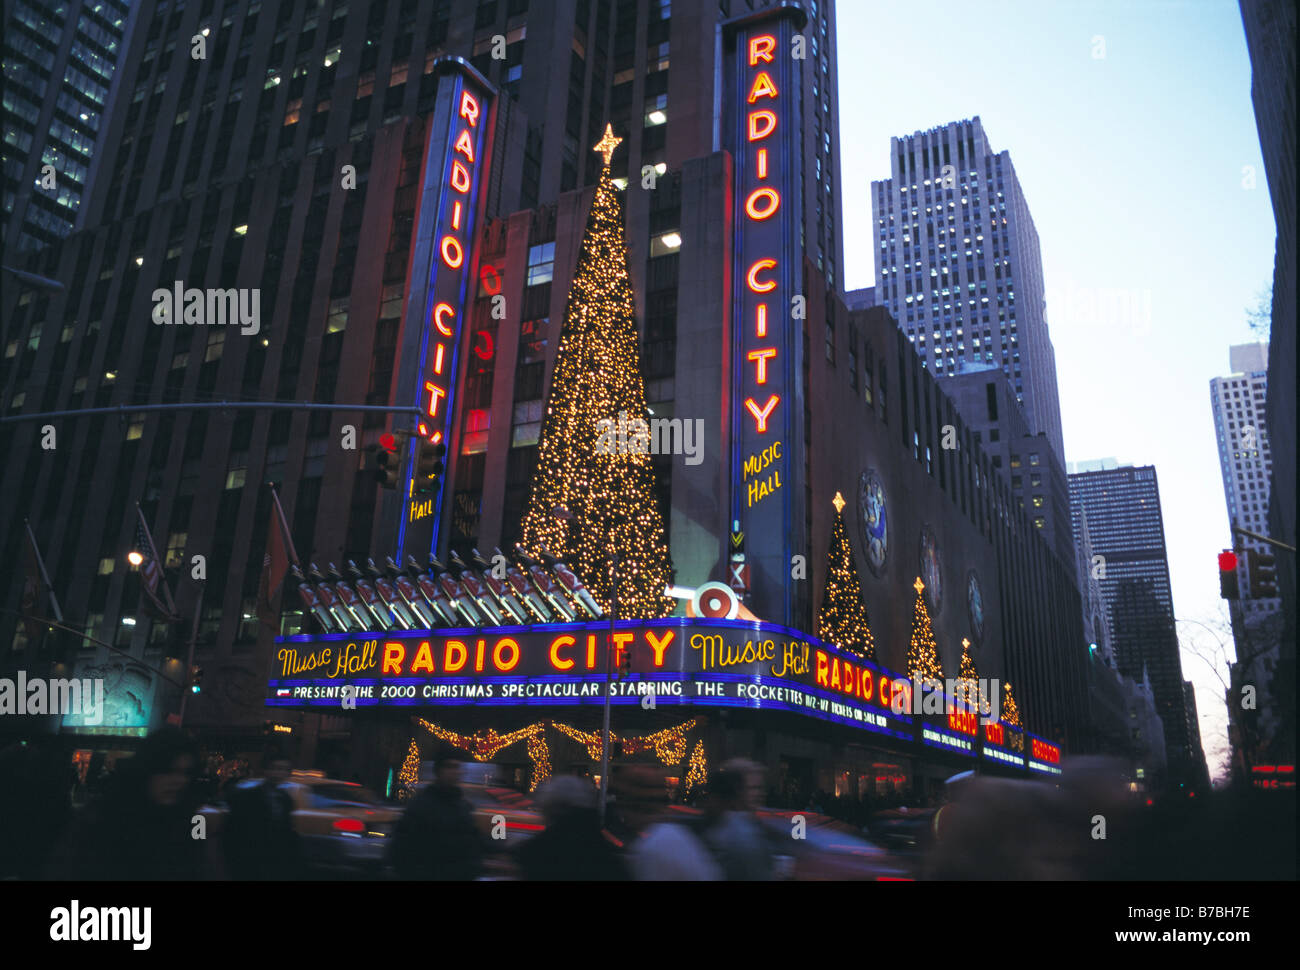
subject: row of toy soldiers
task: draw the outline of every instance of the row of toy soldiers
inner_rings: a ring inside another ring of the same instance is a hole
[[[368,558],[364,572],[350,559],[346,564],[350,579],[345,579],[332,562],[324,575],[313,562],[305,577],[296,565],[291,569],[303,607],[325,633],[344,633],[519,625],[600,619],[604,612],[572,569],[542,549],[540,562],[517,545],[513,562],[497,549],[492,563],[475,550],[468,565],[453,551],[447,566],[431,555],[425,568],[409,555],[404,569],[388,556],[382,569]]]

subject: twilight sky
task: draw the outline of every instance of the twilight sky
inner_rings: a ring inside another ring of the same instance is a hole
[[[1056,356],[1067,462],[1114,456],[1123,464],[1153,464],[1157,469],[1177,616],[1214,626],[1231,652],[1225,605],[1218,597],[1216,554],[1231,543],[1210,407],[1209,379],[1228,373],[1228,347],[1253,340],[1244,312],[1272,277],[1275,228],[1250,97],[1250,67],[1238,5],[1232,0],[1052,0],[931,0],[923,5],[843,0],[837,5],[845,289],[874,285],[870,181],[889,176],[889,138],[979,115],[993,151],[1009,150],[1040,237],[1047,294],[1047,314]],[[1202,739],[1213,779],[1227,747],[1223,686],[1201,655],[1222,654],[1212,634],[1197,625],[1179,623],[1184,678],[1195,683]]]

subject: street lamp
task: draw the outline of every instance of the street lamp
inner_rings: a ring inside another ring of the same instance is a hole
[[[144,559],[142,553],[136,550],[133,550],[128,553],[127,558],[128,562],[133,566],[138,568],[143,563]]]
[[[620,560],[611,536],[611,541],[608,549],[611,583],[609,618],[610,624],[606,655],[601,741],[601,763],[599,801],[599,816],[602,826],[605,821],[608,797],[609,775],[612,664],[617,603],[617,566]],[[576,520],[575,516],[563,506],[555,506],[550,513],[553,517],[563,522]]]

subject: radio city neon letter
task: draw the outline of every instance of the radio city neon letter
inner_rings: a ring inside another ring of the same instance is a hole
[[[425,389],[430,392],[430,402],[426,412],[431,419],[437,416],[437,411],[438,403],[441,398],[446,396],[446,390],[430,382],[425,382]]]
[[[769,218],[777,212],[780,204],[780,197],[776,190],[770,187],[761,187],[753,191],[746,201],[745,208],[746,214],[755,221],[761,221]],[[759,202],[763,199],[767,199],[766,205],[761,207]]]
[[[759,35],[750,38],[748,64],[752,67],[757,65],[761,61],[768,63],[773,63],[772,53],[776,46],[776,39],[774,35]]]
[[[462,93],[460,112],[460,116],[466,119],[468,123],[471,127],[476,127],[479,115],[479,106],[477,101],[467,90]]]
[[[778,285],[775,280],[758,281],[757,273],[765,269],[774,269],[777,265],[777,260],[770,258],[763,258],[756,261],[750,268],[746,277],[749,288],[756,293],[765,293],[774,290]]]
[[[772,395],[761,409],[753,399],[748,397],[745,401],[745,407],[755,419],[757,433],[765,433],[767,429],[767,421],[779,400],[778,395]]]
[[[763,349],[752,351],[748,353],[747,358],[756,363],[756,375],[757,383],[761,385],[767,382],[766,364],[768,358],[775,358],[778,351],[774,348],[763,348]]]
[[[774,132],[777,125],[777,115],[772,111],[764,109],[750,112],[748,116],[748,140],[752,142],[761,140],[766,138]],[[761,122],[763,127],[759,128]]]

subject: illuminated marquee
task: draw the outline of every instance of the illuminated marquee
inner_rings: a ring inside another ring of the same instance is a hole
[[[408,319],[418,332],[418,342],[402,342],[419,364],[399,370],[398,395],[421,409],[420,436],[448,447],[447,465],[452,461],[452,435],[457,379],[465,335],[464,320],[474,293],[470,285],[477,277],[477,229],[483,217],[487,169],[491,151],[496,97],[485,79],[459,58],[441,58],[434,67],[441,75],[426,152],[411,277],[408,286],[408,315],[420,308],[418,322]],[[413,555],[420,561],[437,548],[443,489],[430,496],[416,496],[412,476],[418,440],[412,440],[406,466],[405,499],[398,544],[402,556]]]
[[[893,710],[910,711],[911,682],[876,665],[779,625],[738,621],[671,618],[654,621],[621,621],[611,636],[606,622],[432,631],[357,639],[341,635],[279,638],[267,702],[268,706],[339,707],[347,695],[359,706],[602,704],[606,678],[606,649],[614,651],[611,666],[618,669],[626,656],[633,675],[610,683],[612,704],[635,704],[651,693],[658,703],[791,711],[911,741],[914,733],[911,715]]]
[[[734,236],[729,330],[733,380],[730,409],[732,495],[731,518],[746,536],[745,553],[753,595],[771,617],[792,624],[804,593],[790,578],[790,555],[804,547],[803,491],[794,479],[803,469],[802,421],[792,417],[802,378],[803,321],[792,317],[792,298],[801,295],[803,274],[800,112],[799,60],[792,58],[792,39],[807,21],[799,7],[778,4],[724,24],[726,145],[733,158],[732,210]]]

